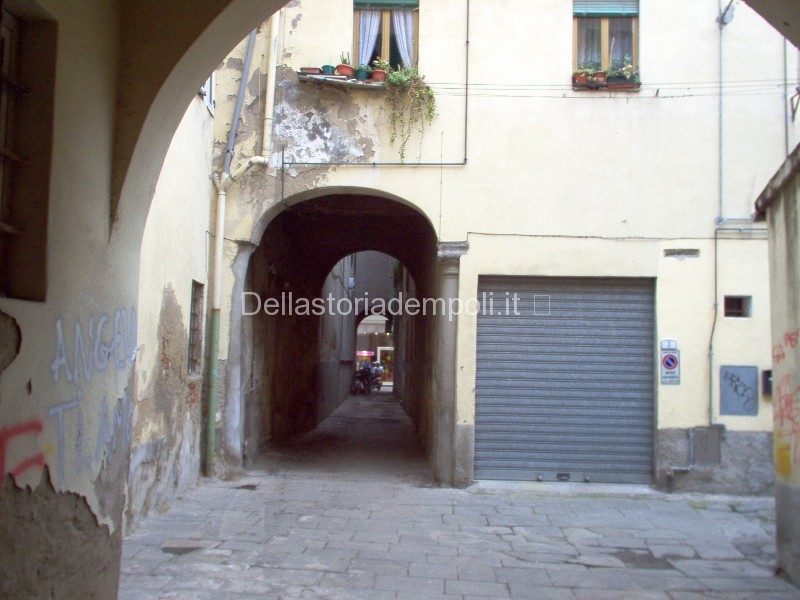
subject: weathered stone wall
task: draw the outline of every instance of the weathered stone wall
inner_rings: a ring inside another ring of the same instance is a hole
[[[56,492],[51,485],[48,469],[43,469],[41,481],[35,490],[17,488],[11,477],[5,477],[0,493],[0,514],[15,515],[16,523],[0,519],[0,564],[4,565],[0,579],[0,597],[11,599],[37,599],[70,600],[76,598],[112,599],[117,596],[121,532],[119,527],[112,533],[107,526],[101,526],[84,498],[70,492]],[[26,536],[17,535],[18,528],[24,528]]]
[[[208,262],[207,252],[197,251],[207,246],[211,207],[214,190],[210,177],[212,167],[213,117],[199,96],[190,103],[170,145],[154,196],[142,241],[139,283],[138,355],[135,370],[137,388],[134,400],[134,425],[125,517],[128,530],[150,512],[166,510],[173,499],[193,487],[199,475],[201,455],[200,445],[205,365],[204,349]],[[201,303],[199,321],[200,362],[189,370],[189,334],[193,287],[199,291]]]
[[[667,491],[713,493],[737,495],[769,495],[773,493],[775,478],[772,461],[772,432],[745,432],[726,430],[722,432],[721,464],[692,464],[688,473],[679,470],[689,465],[689,435],[686,429],[659,429],[656,438],[656,486]],[[679,469],[670,477],[670,467]]]
[[[202,375],[188,373],[188,335],[184,323],[184,316],[173,289],[169,286],[164,290],[158,329],[158,363],[144,389],[139,390],[132,438],[141,441],[132,446],[126,510],[126,522],[129,529],[151,512],[166,510],[173,499],[194,486],[199,475],[201,453],[200,448]]]

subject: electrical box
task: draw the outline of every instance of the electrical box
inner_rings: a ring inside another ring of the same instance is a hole
[[[721,445],[723,434],[723,428],[719,426],[712,426],[708,427],[695,427],[693,434],[693,450],[694,464],[703,465],[715,465],[721,463]]]

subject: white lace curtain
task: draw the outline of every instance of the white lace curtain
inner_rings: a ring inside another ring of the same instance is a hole
[[[392,26],[401,60],[404,66],[409,67],[414,66],[414,47],[413,10],[392,10]],[[368,65],[373,55],[381,24],[381,11],[371,10],[360,10],[359,34],[358,63]],[[381,58],[388,60],[388,56]]]
[[[381,11],[367,10],[360,11],[359,36],[360,44],[357,64],[369,65],[371,59],[379,31],[381,19]]]
[[[414,65],[413,54],[413,14],[411,10],[393,10],[392,15],[393,27],[396,41],[400,54],[402,62],[406,67],[411,67]]]

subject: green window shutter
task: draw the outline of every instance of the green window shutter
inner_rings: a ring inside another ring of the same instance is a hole
[[[419,0],[354,0],[354,7],[357,9],[416,9],[419,5]]]
[[[590,17],[597,16],[637,16],[639,12],[639,0],[573,0],[573,11],[575,16],[586,16]]]

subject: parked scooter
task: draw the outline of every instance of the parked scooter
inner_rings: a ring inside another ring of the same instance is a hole
[[[351,393],[355,395],[363,394],[368,395],[375,391],[380,391],[383,383],[382,377],[384,373],[384,369],[380,362],[376,361],[371,363],[367,363],[353,374],[351,385]]]
[[[372,388],[371,369],[369,363],[363,367],[357,370],[353,375],[351,386],[351,393],[355,395],[365,394],[366,395],[371,393]]]
[[[369,365],[371,370],[372,386],[372,390],[376,391],[380,391],[382,387],[383,382],[382,377],[384,373],[384,368],[380,362],[376,361]]]

